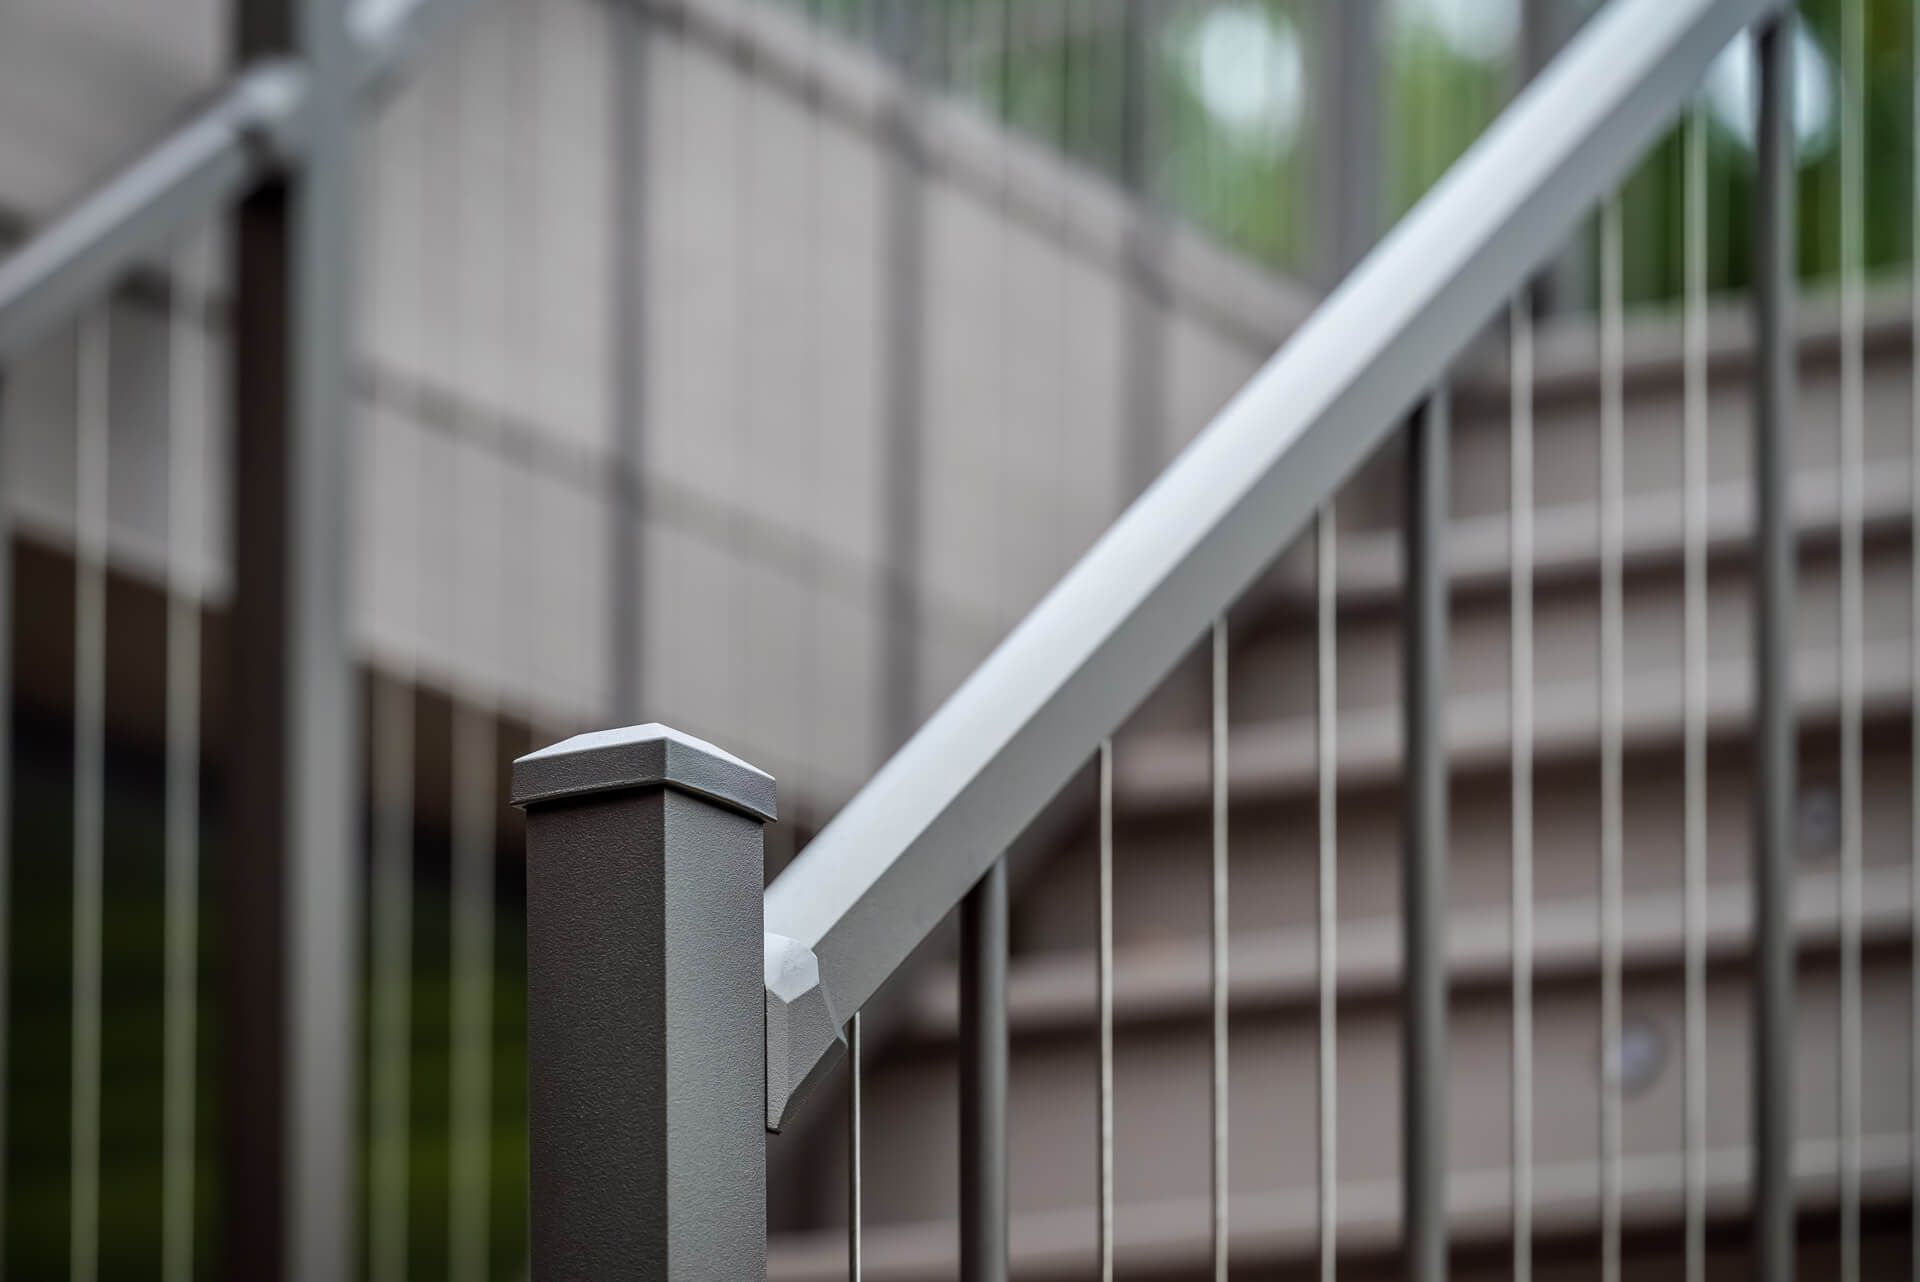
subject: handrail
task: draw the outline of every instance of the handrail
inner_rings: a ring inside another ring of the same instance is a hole
[[[186,229],[242,197],[275,170],[298,164],[305,153],[309,82],[298,59],[272,59],[244,68],[214,101],[0,261],[0,361],[19,354],[68,321],[124,275],[161,252]],[[356,94],[363,99],[387,93],[422,47],[478,0],[366,0],[354,15]]]
[[[1613,188],[1695,91],[1710,62],[1745,26],[1782,8],[1780,0],[1617,0],[1599,13],[910,740],[765,891],[769,1126],[779,1128],[836,1044],[818,1031],[857,1012],[1092,754],[1373,450],[1604,193]]]

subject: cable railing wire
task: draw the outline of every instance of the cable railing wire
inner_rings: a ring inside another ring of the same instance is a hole
[[[1228,948],[1228,656],[1226,619],[1215,621],[1210,635],[1211,673],[1210,749],[1211,825],[1209,968],[1211,1015],[1209,1118],[1211,1273],[1216,1282],[1226,1282],[1228,1266],[1229,1199]]]
[[[1338,807],[1337,536],[1335,509],[1331,502],[1320,509],[1315,521],[1316,723],[1318,838],[1316,925],[1318,1000],[1317,1061],[1317,1232],[1321,1282],[1332,1282],[1336,1275],[1338,1210],[1338,1138],[1337,1025],[1338,963],[1337,818]]]
[[[1113,744],[1111,739],[1102,741],[1098,755],[1098,852],[1096,1001],[1098,1030],[1096,1262],[1101,1282],[1112,1282],[1114,1275],[1114,1032],[1113,1012],[1114,798]]]
[[[196,355],[196,323],[185,301],[190,282],[199,278],[211,237],[191,240],[176,253],[168,322],[165,783],[165,855],[161,1278],[166,1282],[192,1282],[194,1257],[196,1064],[199,917],[198,912],[200,816],[199,801],[201,623],[197,563],[203,536],[204,481],[210,433],[206,407],[211,406],[210,334],[197,338],[205,347]]]
[[[864,1274],[864,1212],[863,1159],[864,1149],[862,1083],[863,1061],[861,1014],[855,1011],[847,1025],[849,1076],[847,1123],[847,1242],[849,1282],[862,1282]]]
[[[69,1270],[72,1282],[92,1282],[97,1275],[99,1248],[105,765],[106,632],[109,499],[108,486],[112,383],[111,310],[103,304],[80,321],[76,350],[75,623],[74,669],[72,1003],[70,1118]]]

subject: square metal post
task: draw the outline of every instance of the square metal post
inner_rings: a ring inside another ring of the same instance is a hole
[[[1409,426],[1403,538],[1406,570],[1404,668],[1405,802],[1403,868],[1402,1137],[1405,1276],[1415,1282],[1446,1282],[1448,1261],[1447,1156],[1447,905],[1449,765],[1445,720],[1448,691],[1448,593],[1445,544],[1448,515],[1450,410],[1445,389],[1432,392]]]
[[[1753,1177],[1754,1277],[1764,1282],[1792,1282],[1796,1266],[1794,1179],[1795,952],[1792,892],[1795,853],[1796,727],[1792,676],[1796,555],[1791,493],[1798,351],[1793,318],[1795,279],[1795,162],[1793,148],[1794,16],[1791,7],[1759,31],[1758,191],[1754,203],[1754,507],[1756,524],[1754,815]]]
[[[222,1213],[225,1275],[237,1278],[340,1282],[356,1274],[360,859],[357,689],[350,642],[351,400],[349,393],[353,204],[352,162],[354,46],[346,0],[243,0],[235,6],[235,48],[241,60],[298,56],[307,70],[306,143],[299,166],[277,174],[242,201],[234,214],[231,390],[235,440],[231,473],[233,524],[228,795],[230,852],[223,866],[222,950],[225,957]]]
[[[765,1277],[765,1068],[762,909],[763,825],[776,817],[774,780],[717,748],[660,725],[582,734],[515,762],[512,801],[527,811],[529,1117],[532,1274],[546,1282],[629,1279],[734,1282]]]

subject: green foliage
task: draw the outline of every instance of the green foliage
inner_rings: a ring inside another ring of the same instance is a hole
[[[1309,274],[1314,262],[1317,172],[1312,85],[1302,126],[1284,139],[1259,138],[1225,125],[1209,110],[1180,51],[1205,16],[1226,8],[1263,13],[1304,41],[1309,83],[1318,69],[1312,51],[1318,6],[1305,0],[1212,0],[1194,5],[1132,0],[1148,27],[1141,67],[1146,88],[1143,188],[1149,197],[1230,248],[1282,273]],[[1122,179],[1126,0],[941,0],[915,5],[925,68],[939,85],[1117,181]],[[1384,85],[1381,194],[1387,221],[1404,215],[1499,113],[1518,77],[1514,51],[1486,61],[1464,56],[1403,2],[1380,0]],[[1904,0],[1843,0],[1865,6],[1864,259],[1869,272],[1890,272],[1909,262],[1913,215],[1913,7]],[[1682,285],[1683,152],[1678,124],[1648,154],[1620,190],[1628,302],[1649,303],[1677,299]],[[1712,113],[1702,112],[1708,134],[1709,289],[1722,292],[1746,285],[1754,170],[1749,146]],[[1840,260],[1840,159],[1835,130],[1802,156],[1799,202],[1801,275],[1811,282],[1835,277]],[[890,0],[778,0],[799,6],[857,39],[877,39]],[[1829,62],[1838,94],[1841,0],[1802,0],[1806,29]],[[1594,238],[1589,227],[1571,247],[1592,281]]]
[[[68,1272],[72,1002],[72,842],[70,746],[23,736],[15,757],[8,1003],[5,1268],[12,1278],[61,1278]],[[162,790],[152,763],[112,758],[106,798],[101,1117],[100,1272],[103,1282],[156,1277],[161,1250],[162,1068],[164,953]],[[450,1071],[450,906],[442,859],[426,858],[414,896],[409,1263],[411,1276],[433,1279],[447,1274],[448,1086]],[[519,1278],[524,1271],[526,1186],[524,905],[503,894],[496,920],[490,1262],[494,1278]],[[219,952],[221,836],[211,830],[203,849],[196,1150],[196,1277],[219,1277],[220,1137],[226,1125],[276,1125],[276,1121],[223,1116],[219,1016],[225,959]]]

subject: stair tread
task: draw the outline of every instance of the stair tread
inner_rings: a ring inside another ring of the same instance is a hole
[[[1599,573],[1599,503],[1582,502],[1538,507],[1534,512],[1532,577],[1537,587]],[[1402,540],[1399,530],[1361,529],[1341,532],[1337,546],[1337,590],[1343,610],[1391,605],[1400,599]],[[1510,581],[1510,515],[1501,512],[1452,518],[1448,524],[1446,566],[1451,591],[1456,594],[1506,590]],[[1622,520],[1623,558],[1628,571],[1678,564],[1683,556],[1686,514],[1683,493],[1677,489],[1626,496]],[[1797,533],[1803,545],[1837,537],[1840,521],[1840,473],[1835,469],[1802,469],[1794,478],[1792,499]],[[1709,555],[1724,556],[1744,550],[1752,534],[1752,485],[1747,479],[1717,482],[1707,490],[1705,532]],[[1911,520],[1910,485],[1906,470],[1881,468],[1867,473],[1862,494],[1862,520],[1869,535],[1906,528]],[[1313,567],[1305,557],[1288,563],[1268,590],[1269,601],[1297,606],[1314,600]]]
[[[1210,1009],[1210,949],[1204,938],[1121,948],[1114,963],[1114,1013],[1118,1024],[1205,1015]],[[1014,1032],[1050,1032],[1092,1026],[1096,1016],[1095,953],[1076,948],[1015,956],[1008,967],[1008,1016]],[[1241,933],[1230,940],[1229,991],[1235,1005],[1310,1005],[1318,1001],[1317,933],[1311,925]],[[1534,974],[1538,979],[1598,973],[1598,901],[1585,898],[1537,904],[1534,915]],[[1398,918],[1376,917],[1339,923],[1339,999],[1344,1002],[1392,995],[1399,983],[1401,938]],[[1508,910],[1500,907],[1457,910],[1449,918],[1447,974],[1455,986],[1507,983],[1511,965]],[[1683,895],[1672,891],[1628,896],[1623,905],[1623,965],[1634,969],[1681,963],[1685,944]],[[1876,866],[1863,872],[1863,942],[1873,946],[1910,937],[1908,869]],[[1705,896],[1706,951],[1712,961],[1743,956],[1749,939],[1752,895],[1744,882],[1710,885]],[[1796,926],[1802,948],[1830,948],[1838,942],[1838,873],[1801,873],[1794,886]],[[948,967],[920,986],[907,1032],[924,1040],[951,1040],[959,1027],[957,981]]]
[[[1205,1267],[1211,1245],[1207,1198],[1203,1196],[1118,1206],[1114,1252],[1127,1271],[1154,1274]],[[1228,1202],[1231,1256],[1236,1266],[1289,1264],[1311,1259],[1318,1250],[1318,1198],[1311,1185],[1281,1190],[1234,1194]],[[1010,1230],[1014,1272],[1032,1281],[1086,1277],[1091,1263],[1095,1214],[1090,1207],[1013,1215]],[[862,1260],[869,1278],[901,1281],[952,1277],[956,1238],[952,1221],[865,1225]],[[1589,1234],[1598,1223],[1600,1164],[1591,1160],[1536,1165],[1533,1172],[1534,1232],[1540,1240]],[[1684,1212],[1685,1155],[1675,1152],[1626,1155],[1621,1165],[1625,1227],[1641,1231],[1676,1225]],[[1503,1168],[1454,1173],[1449,1180],[1448,1239],[1454,1246],[1506,1242],[1510,1229],[1510,1174]],[[1375,1180],[1338,1184],[1336,1241],[1344,1252],[1384,1253],[1399,1247],[1401,1191],[1398,1180]],[[836,1282],[845,1276],[845,1229],[771,1236],[768,1273],[769,1282]],[[1859,1151],[1863,1198],[1871,1205],[1902,1204],[1907,1196],[1909,1136],[1900,1132],[1863,1136]],[[1706,1154],[1706,1213],[1713,1220],[1737,1220],[1747,1212],[1752,1157],[1747,1145],[1714,1148]],[[1833,1206],[1840,1146],[1832,1139],[1802,1139],[1794,1160],[1797,1201],[1804,1210]]]
[[[1205,730],[1161,730],[1132,736],[1115,756],[1115,804],[1126,810],[1162,810],[1206,804],[1211,796],[1209,737]],[[1318,785],[1316,719],[1310,714],[1232,728],[1228,749],[1229,793],[1272,800],[1312,793]],[[1454,773],[1503,768],[1510,757],[1511,735],[1508,692],[1504,688],[1452,694],[1444,711],[1449,755]],[[1534,692],[1533,746],[1536,763],[1574,759],[1598,750],[1599,686],[1590,680],[1539,686]],[[1387,784],[1399,776],[1401,713],[1397,705],[1340,709],[1337,773],[1341,788]],[[1624,747],[1630,752],[1678,740],[1682,727],[1684,670],[1670,667],[1628,673],[1624,693]],[[1872,718],[1908,711],[1910,653],[1905,640],[1866,645],[1862,673],[1863,711]],[[1720,660],[1708,670],[1706,716],[1710,736],[1722,737],[1746,728],[1754,690],[1749,662]],[[1838,653],[1827,647],[1796,655],[1795,695],[1802,727],[1831,720],[1839,710]]]

